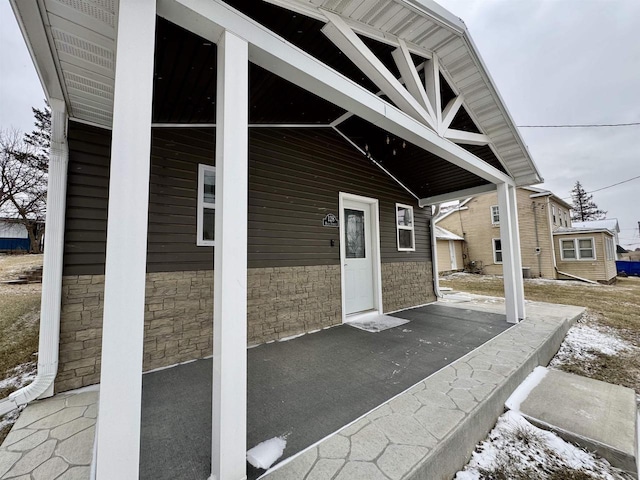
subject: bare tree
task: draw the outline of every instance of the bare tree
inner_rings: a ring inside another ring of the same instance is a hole
[[[34,253],[40,253],[41,240],[44,233],[44,222],[46,211],[47,171],[42,168],[42,162],[39,158],[40,153],[36,147],[26,142],[17,130],[0,130],[0,213],[2,217],[14,218],[26,228],[29,236],[31,247],[30,251]]]

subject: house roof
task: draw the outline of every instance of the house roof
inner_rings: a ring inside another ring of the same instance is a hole
[[[564,200],[556,195],[552,192],[548,190],[536,187],[530,186],[521,187],[534,193],[530,194],[530,198],[536,198],[546,196],[550,197],[556,202],[568,209],[573,209],[572,205],[568,203]]]
[[[572,222],[572,226],[576,227],[585,228],[601,229],[604,228],[609,230],[615,233],[619,233],[620,231],[618,220],[615,217],[610,219],[605,219],[586,221],[581,222],[575,221]]]
[[[553,231],[553,235],[581,234],[592,233],[605,233],[609,235],[613,235],[612,231],[608,229],[604,228],[591,228],[569,227],[560,227]]]
[[[484,151],[462,143],[473,155],[493,157],[519,185],[538,184],[542,179],[463,22],[431,0],[364,0],[360,2],[337,2],[333,0],[267,0],[268,4],[275,4],[312,21],[326,23],[330,14],[339,15],[368,45],[377,44],[373,51],[377,54],[390,45],[404,41],[415,63],[437,57],[441,73],[453,96],[463,99],[462,107],[454,120],[458,131],[471,132],[476,129],[490,140]],[[104,0],[100,2],[57,0],[23,0],[12,4],[45,91],[48,98],[64,98],[71,119],[110,128],[112,120],[115,69],[116,31],[118,10],[116,0]],[[253,0],[227,0],[228,4],[243,11],[259,23],[269,24],[273,15],[258,18],[251,12],[267,12]],[[342,54],[333,47],[321,52],[325,56]],[[355,67],[341,58],[339,62],[347,69]]]
[[[437,239],[442,240],[457,240],[464,241],[464,238],[457,235],[443,228],[436,225],[435,228],[435,235]]]

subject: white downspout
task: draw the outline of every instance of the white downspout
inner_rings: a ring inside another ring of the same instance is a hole
[[[50,98],[51,116],[51,138],[48,180],[44,260],[42,285],[38,359],[37,375],[33,382],[13,393],[0,402],[0,415],[5,414],[35,399],[52,396],[54,381],[57,373],[58,365],[63,259],[68,156],[68,148],[66,139],[67,125],[66,107],[64,101]]]
[[[432,216],[430,222],[431,243],[433,278],[433,284],[434,292],[437,298],[443,298],[442,294],[439,287],[439,279],[436,244],[437,241],[435,231],[435,220],[438,216],[440,212],[440,205],[435,206],[435,211]]]

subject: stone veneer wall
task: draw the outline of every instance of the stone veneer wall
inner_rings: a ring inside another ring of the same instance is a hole
[[[383,263],[381,272],[382,280],[382,292],[384,311],[390,312],[425,304],[437,300],[433,291],[432,263],[428,262],[399,262],[395,263]]]
[[[248,345],[257,344],[341,323],[340,266],[310,266],[248,269]],[[213,271],[200,271],[168,272],[147,274],[146,286],[143,371],[150,370],[212,355]],[[59,369],[55,387],[56,392],[73,389],[99,382],[101,352],[104,287],[104,275],[63,276]]]

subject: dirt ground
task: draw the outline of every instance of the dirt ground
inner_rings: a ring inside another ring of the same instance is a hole
[[[629,387],[640,393],[640,315],[640,277],[618,278],[617,284],[611,285],[595,285],[574,281],[535,279],[525,280],[524,287],[526,300],[582,306],[587,307],[586,321],[595,327],[609,328],[620,338],[636,348],[610,355],[594,352],[594,358],[591,362],[577,361],[563,365],[562,369],[570,372],[604,381]],[[484,275],[462,274],[453,274],[442,278],[439,285],[459,291],[483,295],[504,296],[502,277]]]
[[[2,382],[10,377],[28,376],[30,368],[35,369],[38,340],[38,328],[41,288],[41,284],[11,285],[3,282],[17,278],[23,271],[42,265],[43,255],[1,255],[0,260],[0,398],[4,398],[18,388],[15,382]]]

